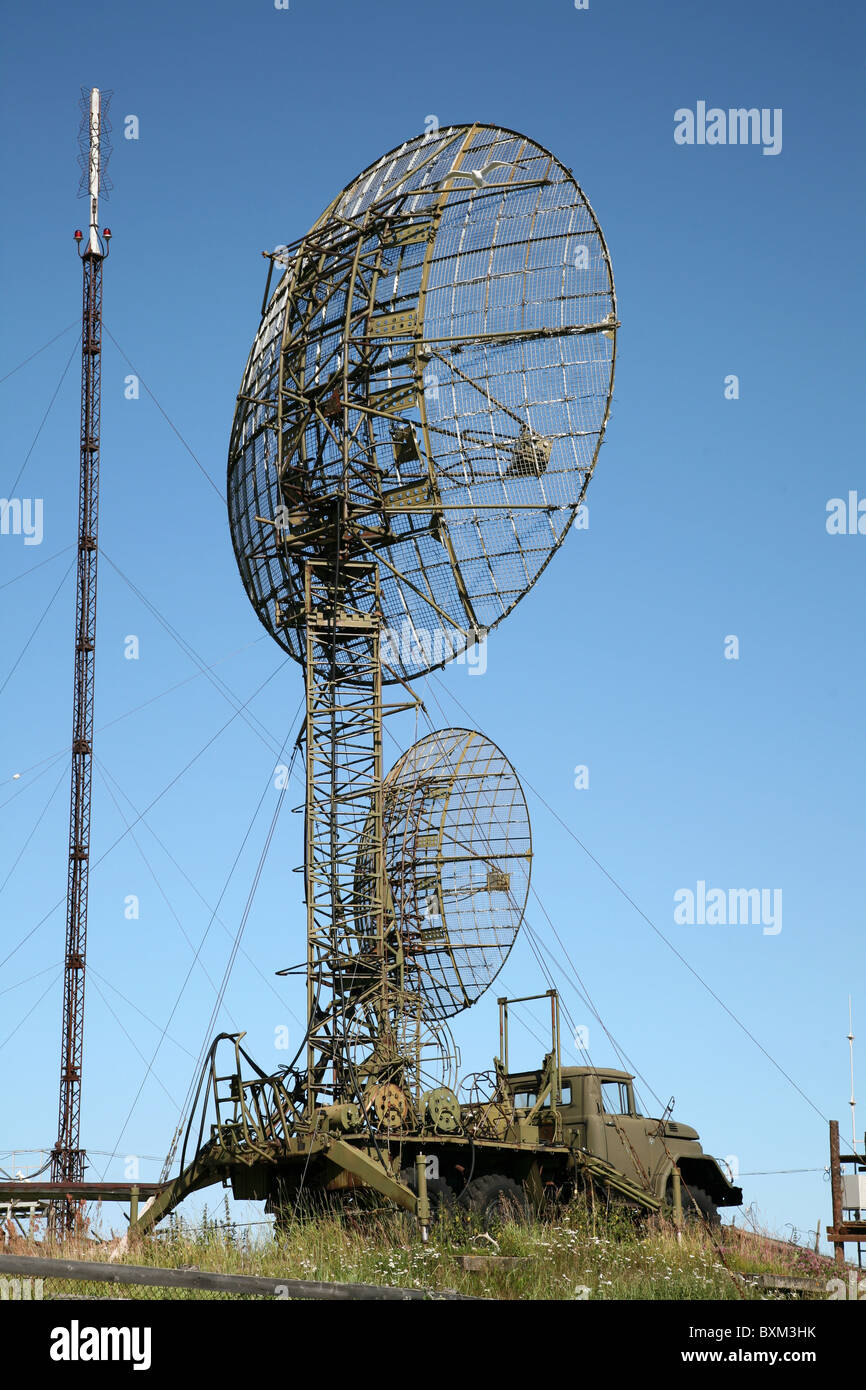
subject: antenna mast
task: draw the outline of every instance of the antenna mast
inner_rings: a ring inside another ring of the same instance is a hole
[[[850,1102],[852,1126],[852,1153],[856,1155],[857,1149],[856,1120],[856,1106],[854,1076],[854,1054],[853,1045],[854,1039],[852,998],[849,994],[849,1031],[847,1036],[849,1043],[850,1070],[851,1092]]]
[[[82,192],[88,196],[88,232],[75,231],[83,273],[79,516],[77,557],[73,716],[65,960],[58,1137],[51,1157],[52,1182],[81,1182],[84,1176],[85,1152],[79,1145],[83,1044],[85,969],[90,832],[96,601],[101,381],[102,266],[107,253],[111,230],[99,231],[99,194],[109,188],[103,171],[107,158],[106,100],[95,87],[82,97],[83,118],[81,136]],[[51,1207],[50,1224],[55,1232],[74,1229],[79,1205],[69,1198],[61,1198]]]

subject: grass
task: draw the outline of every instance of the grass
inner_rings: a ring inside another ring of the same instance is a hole
[[[711,1231],[689,1227],[679,1240],[672,1226],[657,1220],[641,1230],[619,1210],[602,1215],[576,1202],[552,1220],[503,1226],[494,1242],[473,1232],[458,1214],[434,1226],[428,1245],[422,1245],[412,1222],[396,1213],[325,1214],[298,1222],[279,1240],[218,1222],[206,1214],[195,1228],[175,1217],[161,1234],[131,1245],[121,1258],[123,1263],[295,1279],[376,1284],[419,1289],[446,1290],[500,1300],[720,1300],[778,1297],[743,1283],[739,1275],[754,1273],[825,1280],[832,1272],[825,1261],[805,1249],[762,1236],[745,1239],[737,1227]],[[226,1299],[234,1296],[188,1290],[138,1289],[46,1279],[43,1295],[120,1296],[148,1299]],[[108,1260],[110,1248],[82,1238],[53,1251],[43,1242],[18,1238],[7,1243],[7,1252]],[[480,1273],[465,1270],[458,1259],[463,1254],[515,1256],[522,1262],[508,1269],[493,1263]]]

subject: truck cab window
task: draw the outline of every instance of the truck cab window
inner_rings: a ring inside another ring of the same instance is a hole
[[[515,1092],[514,1103],[516,1109],[531,1109],[537,1102],[537,1093],[526,1091]],[[562,1097],[561,1102],[563,1106],[572,1104],[572,1086],[569,1082],[562,1084]],[[543,1103],[542,1108],[549,1108],[551,1099],[549,1093]]]
[[[630,1110],[628,1086],[624,1082],[609,1080],[601,1083],[603,1109],[607,1114],[629,1115]]]

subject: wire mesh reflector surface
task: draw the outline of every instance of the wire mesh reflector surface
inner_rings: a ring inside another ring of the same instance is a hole
[[[561,541],[585,494],[608,418],[615,352],[616,309],[610,258],[596,217],[572,175],[543,147],[509,130],[476,125],[453,127],[415,138],[375,163],[348,186],[303,239],[282,253],[283,274],[266,308],[244,375],[233,427],[228,470],[228,502],[233,543],[246,590],[263,624],[292,655],[302,660],[302,571],[305,558],[336,553],[379,560],[387,644],[385,677],[409,677],[442,664],[503,618],[535,580]]]
[[[516,772],[498,748],[478,732],[449,728],[429,734],[401,756],[385,781],[385,860],[394,913],[404,951],[408,993],[420,999],[424,1018],[444,1019],[475,1002],[494,979],[513,945],[523,916],[530,880],[531,840],[527,806]]]

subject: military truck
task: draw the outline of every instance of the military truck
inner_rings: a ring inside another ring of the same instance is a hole
[[[504,1198],[517,1196],[519,1206],[525,1206],[515,1189],[522,1181],[537,1197],[546,1195],[558,1200],[593,1183],[628,1197],[616,1178],[625,1178],[663,1207],[674,1208],[675,1169],[679,1173],[683,1214],[687,1219],[701,1217],[713,1224],[719,1223],[719,1207],[741,1205],[742,1190],[732,1185],[715,1159],[704,1153],[696,1129],[672,1119],[668,1113],[659,1118],[643,1117],[635,1106],[633,1076],[623,1070],[568,1067],[561,1069],[558,1098],[552,1086],[542,1100],[548,1063],[537,1071],[503,1074],[504,1089],[512,1096],[517,1129],[537,1126],[540,1140],[550,1145],[549,1155],[536,1160],[541,1187],[522,1163],[502,1165],[513,1171],[494,1175],[495,1155],[488,1155],[483,1165],[486,1171],[473,1177],[461,1194],[463,1204],[485,1214]],[[607,1165],[613,1172],[608,1176],[599,1165]]]
[[[633,1075],[613,1068],[561,1067],[558,998],[553,989],[543,996],[551,1000],[553,1033],[551,1049],[538,1070],[514,1072],[508,1070],[508,1005],[516,1000],[499,999],[501,1059],[495,1058],[491,1099],[445,1109],[452,1129],[446,1140],[440,1115],[438,1141],[428,1136],[423,1147],[428,1190],[433,1210],[461,1205],[489,1229],[507,1211],[520,1216],[566,1202],[580,1192],[598,1193],[626,1203],[634,1211],[675,1210],[687,1221],[720,1222],[719,1208],[742,1204],[742,1190],[732,1184],[716,1160],[704,1152],[695,1129],[671,1118],[673,1101],[660,1118],[642,1116],[636,1107]],[[411,1167],[402,1168],[403,1181],[417,1190],[417,1181]],[[403,1149],[419,1154],[418,1143],[410,1141]]]
[[[488,1231],[508,1214],[518,1218],[555,1210],[581,1193],[606,1205],[619,1201],[638,1214],[668,1209],[684,1219],[719,1223],[719,1208],[742,1203],[742,1191],[730,1183],[715,1159],[703,1152],[696,1130],[671,1118],[672,1104],[658,1119],[637,1113],[632,1074],[611,1068],[562,1065],[557,991],[519,1000],[500,999],[500,1052],[491,1071],[471,1078],[463,1098],[444,1085],[412,1097],[396,1083],[371,1082],[358,1103],[322,1104],[311,1117],[299,1109],[289,1075],[265,1075],[240,1045],[240,1035],[222,1035],[214,1044],[199,1088],[202,1101],[195,1152],[187,1163],[193,1116],[181,1154],[181,1171],[131,1223],[130,1230],[149,1230],[191,1192],[220,1181],[240,1200],[263,1200],[281,1228],[309,1209],[335,1205],[353,1210],[391,1202],[415,1215],[426,1238],[428,1224],[444,1212],[461,1210]],[[538,1070],[511,1071],[508,1060],[508,1004],[548,999],[551,1013],[551,1047]],[[224,1040],[233,1043],[236,1064],[229,1073],[216,1066],[217,1045]],[[217,1118],[205,1139],[207,1114]]]

